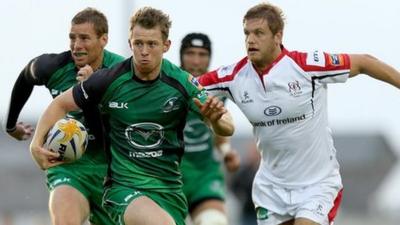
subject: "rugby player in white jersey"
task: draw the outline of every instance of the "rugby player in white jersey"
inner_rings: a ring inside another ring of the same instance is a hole
[[[262,161],[254,180],[252,194],[259,225],[314,225],[318,224],[327,225],[332,223],[341,200],[342,185],[338,162],[327,118],[327,84],[341,82],[362,73],[400,88],[400,73],[390,66],[369,55],[361,54],[331,54],[319,51],[301,52],[288,50],[283,47],[282,40],[284,24],[282,11],[276,6],[266,3],[261,3],[249,9],[243,19],[247,56],[238,62],[201,76],[198,81],[213,94],[222,94],[234,101],[252,124],[258,149],[261,153]]]

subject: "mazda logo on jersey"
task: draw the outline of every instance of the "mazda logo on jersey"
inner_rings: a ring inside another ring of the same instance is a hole
[[[279,107],[277,106],[271,106],[267,107],[264,111],[264,114],[268,116],[275,116],[279,115],[282,111],[283,110]]]
[[[136,148],[147,149],[154,148],[161,144],[161,143],[164,138],[164,131],[162,126],[158,124],[149,122],[144,122],[142,123],[132,124],[125,129],[125,135],[128,141],[132,146]]]

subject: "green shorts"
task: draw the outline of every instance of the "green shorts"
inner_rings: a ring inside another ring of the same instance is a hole
[[[182,167],[183,181],[183,190],[188,202],[189,206],[189,211],[192,211],[197,205],[206,200],[213,199],[225,200],[225,194],[224,177],[223,172],[220,167],[214,165],[201,169],[195,169],[188,167]]]
[[[114,224],[111,219],[106,212],[102,207],[103,184],[104,178],[106,174],[107,166],[105,165],[87,166],[79,166],[72,164],[64,164],[59,166],[51,168],[47,170],[47,185],[50,192],[56,187],[60,185],[67,185],[72,187],[76,189],[84,195],[89,202],[90,208],[90,215],[89,220],[92,224],[101,225],[112,225]]]
[[[187,203],[185,197],[182,192],[178,193],[170,192],[161,192],[145,191],[132,188],[116,184],[112,184],[111,186],[105,189],[103,200],[103,206],[107,211],[113,220],[119,225],[125,225],[123,217],[127,207],[131,202],[141,196],[145,196],[151,199],[155,202],[168,213],[170,214],[175,221],[176,225],[185,225],[185,219],[187,215]]]

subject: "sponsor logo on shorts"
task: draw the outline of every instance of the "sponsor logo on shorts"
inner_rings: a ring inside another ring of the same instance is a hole
[[[55,97],[61,94],[63,92],[61,90],[53,89],[51,89],[51,94],[54,98]]]
[[[57,185],[67,183],[71,183],[71,179],[67,177],[62,177],[64,178],[60,178],[55,180],[50,184],[50,188],[52,189],[56,187]]]
[[[127,195],[124,199],[125,202],[127,202],[131,199],[137,196],[138,195],[142,194],[141,193],[140,191],[135,191],[131,194]]]
[[[325,216],[323,212],[323,206],[320,204],[318,204],[316,208],[312,210],[313,213],[319,216]]]
[[[257,207],[256,210],[256,215],[258,220],[265,220],[269,218],[268,213],[269,212],[268,209],[261,207]]]

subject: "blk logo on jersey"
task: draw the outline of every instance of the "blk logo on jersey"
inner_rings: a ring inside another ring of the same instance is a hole
[[[302,90],[300,86],[300,82],[296,80],[292,82],[289,82],[288,85],[288,90],[292,96],[296,97],[302,94]]]
[[[109,102],[109,108],[125,109],[128,109],[128,103],[118,102]]]
[[[243,104],[253,103],[254,101],[254,100],[250,98],[249,93],[246,91],[244,91],[243,96],[242,94],[243,98],[241,101],[242,105]]]

